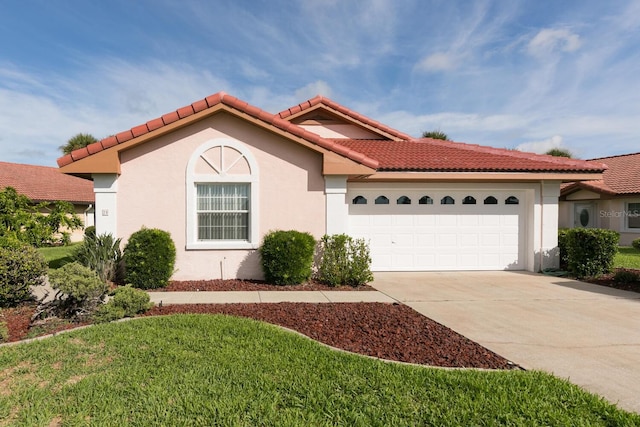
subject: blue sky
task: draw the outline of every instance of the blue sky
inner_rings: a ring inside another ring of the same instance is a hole
[[[441,129],[455,141],[540,152],[558,146],[569,149],[579,158],[592,158],[640,151],[640,2],[620,0],[533,0],[529,1],[409,0],[298,0],[163,1],[8,0],[0,14],[0,160],[54,166],[61,145],[78,132],[90,133],[100,138],[125,130],[221,90],[274,113],[319,94],[416,137],[426,130]]]

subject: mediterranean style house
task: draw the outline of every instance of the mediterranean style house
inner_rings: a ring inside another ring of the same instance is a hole
[[[90,181],[61,173],[58,168],[34,165],[0,162],[0,188],[13,187],[18,193],[27,197],[35,203],[46,202],[65,201],[72,204],[76,215],[82,220],[85,227],[94,225],[94,197],[93,186]],[[73,230],[70,237],[72,241],[81,241],[83,237],[83,230]]]
[[[559,226],[563,228],[584,227],[590,227],[611,229],[620,233],[620,244],[624,246],[630,246],[633,240],[640,238],[640,153],[629,154],[588,160],[595,164],[606,164],[608,168],[604,171],[602,179],[593,181],[582,181],[562,184],[559,206]]]
[[[370,244],[373,271],[468,270],[536,270],[557,265],[558,200],[561,183],[602,179],[603,164],[432,139],[415,138],[320,96],[273,115],[227,94],[217,93],[57,159],[63,173],[92,179],[96,198],[96,232],[110,233],[125,240],[142,226],[169,231],[178,247],[175,280],[227,278],[262,278],[258,251],[263,235],[273,229],[292,229],[309,232],[318,238],[325,234],[345,233],[366,239]]]

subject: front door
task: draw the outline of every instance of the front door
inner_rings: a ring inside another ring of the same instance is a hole
[[[595,217],[594,212],[595,208],[593,203],[576,203],[574,213],[574,227],[591,228],[595,227]]]

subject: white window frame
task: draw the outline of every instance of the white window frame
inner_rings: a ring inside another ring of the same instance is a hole
[[[259,228],[258,189],[259,185],[257,163],[252,154],[245,145],[238,141],[226,138],[218,138],[205,142],[196,149],[189,160],[186,171],[186,250],[234,249],[257,249],[259,245]],[[243,183],[249,185],[249,221],[248,240],[198,240],[197,195],[196,184],[208,184],[208,183],[225,184]],[[222,153],[226,147],[230,148],[240,153],[242,157],[247,161],[250,171],[249,175],[228,174],[227,172],[233,165],[225,165],[224,154],[221,160],[221,165],[213,165],[206,160],[212,168],[212,174],[196,174],[195,168],[199,159],[208,151],[215,148],[220,148]]]

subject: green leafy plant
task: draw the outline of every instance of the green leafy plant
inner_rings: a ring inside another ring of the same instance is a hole
[[[126,317],[133,317],[138,314],[143,313],[152,307],[153,303],[150,302],[150,298],[148,293],[142,290],[134,288],[128,285],[116,289],[113,295],[109,301],[98,309],[94,317],[97,322],[107,322],[120,319]]]
[[[49,303],[41,306],[36,317],[49,317],[45,315],[54,315],[59,317],[79,319],[91,316],[104,300],[108,290],[106,283],[101,280],[95,271],[76,262],[72,262],[50,272],[49,279],[51,286],[56,292],[55,299]]]
[[[640,282],[640,276],[637,272],[623,269],[617,269],[613,277],[614,282],[622,284],[628,284]]]
[[[567,259],[569,271],[578,278],[591,277],[596,277],[602,274],[610,272],[613,266],[614,258],[618,250],[619,233],[611,230],[587,228],[575,228],[567,231],[566,236]]]
[[[143,228],[131,235],[125,247],[123,255],[125,270],[125,282],[142,289],[153,289],[167,286],[169,280],[174,271],[176,256],[176,250],[175,245],[169,233],[163,230]]]
[[[632,241],[632,245],[635,249],[640,250],[640,238],[639,238]]]
[[[89,226],[85,228],[84,233],[85,238],[87,237],[91,237],[95,238],[96,236],[96,227],[94,226]]]
[[[120,248],[121,239],[116,239],[110,234],[105,234],[97,236],[89,234],[85,234],[85,238],[82,244],[76,250],[74,254],[74,260],[87,267],[95,271],[104,282],[119,282],[119,274],[121,269],[122,259],[122,252]]]
[[[565,271],[568,267],[568,263],[567,242],[567,233],[570,229],[558,229],[558,239],[559,259],[560,269]]]
[[[345,234],[340,234],[336,235],[325,235],[318,244],[318,251],[319,265],[317,275],[319,281],[333,286],[344,285],[357,286],[365,284],[373,279],[373,275],[370,270],[371,261],[370,252],[368,245],[364,239],[355,239]]]
[[[0,247],[0,307],[14,306],[24,301],[31,299],[31,292],[30,287],[43,285],[47,271],[47,264],[42,254],[36,249],[28,245],[16,243],[15,241],[7,240],[12,242],[10,246]]]
[[[265,236],[260,249],[262,268],[267,282],[272,284],[283,285],[299,284],[311,278],[315,243],[313,236],[309,233],[292,230],[286,231],[279,230],[277,231],[272,231]]]
[[[75,214],[73,206],[69,202],[58,201],[53,203],[45,202],[37,204],[25,196],[18,194],[14,188],[8,187],[0,191],[0,236],[9,237],[37,247],[54,244],[69,243],[70,239],[68,231],[62,231],[63,229],[70,230],[78,229],[82,226],[82,222]]]

